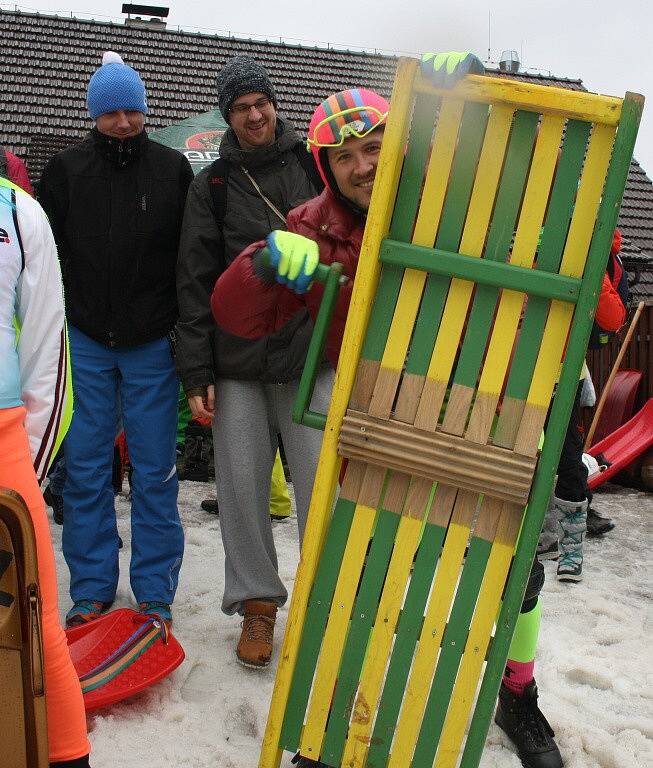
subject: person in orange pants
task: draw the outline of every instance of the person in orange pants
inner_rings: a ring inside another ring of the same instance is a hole
[[[54,554],[40,486],[70,420],[72,406],[61,278],[54,241],[47,219],[39,204],[11,182],[0,177],[0,361],[0,484],[18,492],[26,502],[34,525],[41,593],[49,756],[51,768],[88,768],[89,749],[83,700],[79,681],[71,660],[59,616]]]

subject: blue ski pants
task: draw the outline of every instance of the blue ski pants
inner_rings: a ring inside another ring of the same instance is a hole
[[[133,474],[132,485],[130,583],[137,602],[152,601],[173,603],[183,556],[184,537],[177,506],[178,484],[175,461],[178,385],[171,349],[166,337],[136,347],[112,349],[91,339],[73,326],[68,326],[74,391],[74,413],[71,426],[64,442],[67,477],[64,489],[63,551],[70,571],[70,592],[72,600],[89,599],[111,602],[115,596],[118,580],[118,539],[112,482],[112,462],[118,410],[120,405]]]

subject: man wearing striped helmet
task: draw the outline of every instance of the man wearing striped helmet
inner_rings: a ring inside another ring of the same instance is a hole
[[[306,305],[315,319],[322,298],[323,286],[312,282],[318,263],[341,262],[345,275],[354,279],[379,159],[386,118],[390,107],[387,101],[374,91],[359,87],[331,95],[318,106],[309,125],[308,145],[326,185],[321,195],[292,211],[288,217],[288,231],[274,231],[264,240],[247,248],[216,283],[212,298],[213,314],[219,326],[233,334],[254,338],[271,334],[279,321]],[[544,580],[543,566],[535,559],[522,607],[501,688],[496,721],[514,743],[524,766],[528,768],[561,768],[563,764],[552,730],[537,705],[537,688],[533,675],[534,661],[541,611],[538,597]],[[433,70],[433,79],[439,86],[450,87],[461,75],[482,70],[482,65],[473,54],[425,54],[422,63],[422,71]],[[351,281],[340,289],[326,344],[327,354],[334,367],[337,362],[351,295]],[[294,762],[301,768],[319,768],[326,765],[297,754]],[[271,254],[270,264],[262,249],[266,244]]]

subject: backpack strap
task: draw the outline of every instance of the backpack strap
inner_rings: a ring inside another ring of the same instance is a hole
[[[209,190],[211,196],[216,223],[222,229],[225,217],[230,166],[223,158],[218,158],[211,164],[208,177]],[[319,194],[324,189],[324,183],[315,164],[312,154],[306,151],[303,142],[298,142],[292,150],[307,176]]]
[[[227,199],[228,179],[230,167],[228,163],[222,158],[218,158],[210,166],[208,178],[209,191],[211,197],[214,215],[218,227],[222,232],[225,216]],[[220,246],[216,255],[217,263],[221,265],[220,270],[220,274],[226,267],[224,238],[220,238]]]
[[[226,209],[228,176],[229,176],[230,165],[222,158],[218,158],[210,166],[208,179],[209,189],[212,201],[215,218],[220,230],[223,227]]]
[[[324,182],[316,166],[312,153],[307,151],[303,142],[296,145],[293,149],[299,163],[301,165],[307,176],[317,190],[317,194],[321,193],[324,188]]]

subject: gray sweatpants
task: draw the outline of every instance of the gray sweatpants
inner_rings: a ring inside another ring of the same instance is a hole
[[[287,599],[287,591],[278,575],[278,564],[269,511],[271,473],[278,445],[277,434],[281,435],[294,489],[301,543],[303,536],[322,439],[321,431],[295,424],[292,420],[292,409],[299,381],[282,384],[265,384],[260,382],[220,379],[215,382],[215,417],[213,423],[215,470],[220,523],[225,555],[225,589],[222,604],[222,611],[229,615],[244,612],[243,602],[250,599],[264,599],[283,605]],[[326,413],[330,399],[334,373],[331,369],[325,369],[317,377],[311,408]]]

